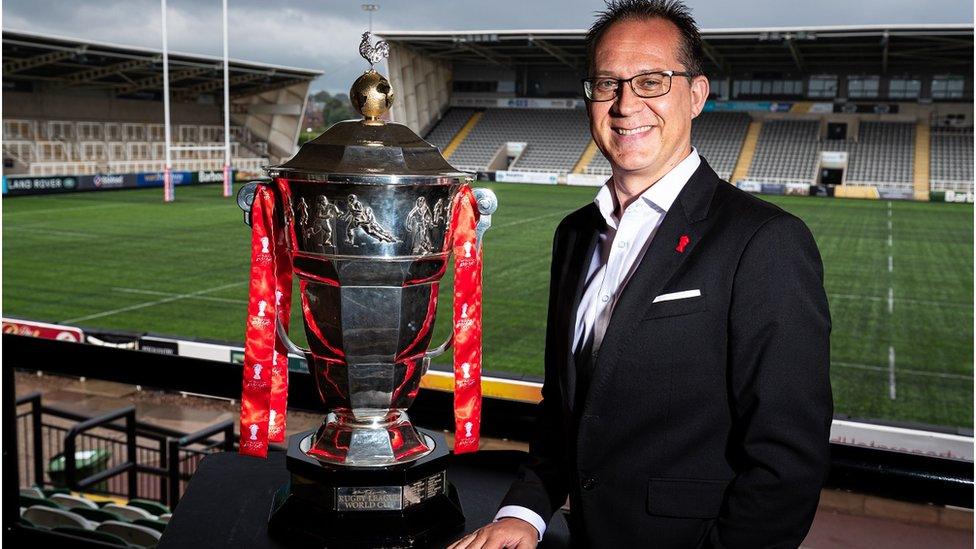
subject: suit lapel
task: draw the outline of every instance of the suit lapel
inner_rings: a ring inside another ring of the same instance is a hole
[[[576,382],[576,368],[572,346],[575,335],[577,310],[583,294],[586,277],[593,253],[598,241],[599,232],[603,221],[595,204],[591,204],[586,220],[578,229],[569,245],[570,249],[566,266],[568,270],[565,277],[565,287],[573,291],[564,296],[566,306],[560,316],[559,336],[563,343],[560,351],[566,359],[558,362],[567,365],[560,378],[562,382],[563,400],[571,410],[575,408]]]
[[[667,213],[640,262],[616,303],[600,349],[585,404],[586,409],[593,405],[611,377],[625,342],[631,340],[644,312],[698,245],[711,225],[708,219],[708,211],[715,188],[720,180],[703,158],[699,167],[689,180]]]

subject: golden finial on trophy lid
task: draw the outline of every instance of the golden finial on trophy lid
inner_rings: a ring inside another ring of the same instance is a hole
[[[362,36],[362,41],[359,47],[360,55],[370,63],[370,69],[358,78],[351,87],[349,96],[355,110],[364,116],[363,123],[369,125],[380,125],[385,124],[379,117],[389,109],[394,99],[394,94],[388,79],[373,68],[374,64],[387,57],[389,53],[389,44],[385,41],[379,41],[374,46],[370,44],[370,31],[365,31]]]

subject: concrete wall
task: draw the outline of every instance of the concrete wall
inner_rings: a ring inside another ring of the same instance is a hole
[[[390,54],[388,60],[389,79],[394,90],[395,98],[390,114],[391,120],[405,125],[421,136],[428,132],[448,108],[451,91],[452,73],[449,63],[430,58],[395,42],[390,44]]]

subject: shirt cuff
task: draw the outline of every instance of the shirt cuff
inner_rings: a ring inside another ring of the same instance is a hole
[[[541,542],[546,529],[546,523],[541,516],[528,508],[516,505],[507,505],[500,508],[496,514],[493,522],[496,522],[502,518],[517,518],[529,523],[538,531],[538,541]]]

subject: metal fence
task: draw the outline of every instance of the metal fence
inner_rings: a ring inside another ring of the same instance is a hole
[[[133,405],[93,417],[87,417],[76,413],[42,404],[40,392],[17,398],[18,455],[21,485],[62,486],[75,490],[114,496],[155,500],[173,507],[178,501],[188,481],[205,455],[215,452],[235,449],[234,421],[227,420],[191,434],[137,422]]]

